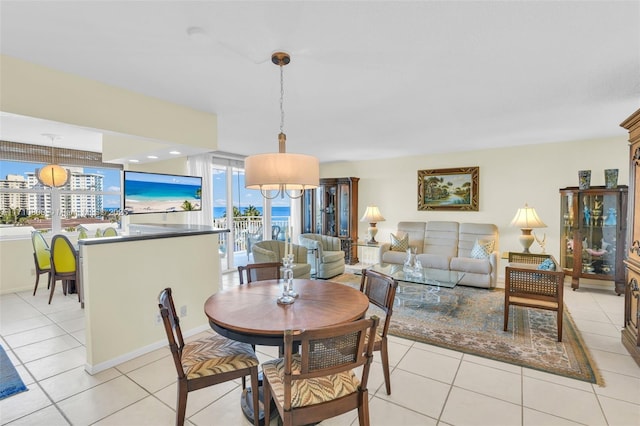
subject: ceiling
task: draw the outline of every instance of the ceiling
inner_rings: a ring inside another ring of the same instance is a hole
[[[640,107],[640,1],[629,1],[157,1],[0,1],[0,52],[7,55],[218,115],[218,150],[245,155],[278,150],[280,73],[270,61],[271,52],[283,49],[291,54],[292,63],[284,68],[284,109],[288,151],[315,155],[323,162],[374,159],[626,135],[619,123]],[[2,114],[0,138],[42,144],[42,133],[60,133],[59,145],[79,143],[83,149],[100,149],[101,137],[88,129],[50,128],[60,125]]]

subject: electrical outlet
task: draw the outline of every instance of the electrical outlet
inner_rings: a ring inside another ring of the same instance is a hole
[[[180,309],[180,316],[183,317],[187,316],[187,307],[186,305],[182,305]]]
[[[156,324],[161,324],[162,322],[162,317],[160,313],[157,313],[156,316],[155,320]]]

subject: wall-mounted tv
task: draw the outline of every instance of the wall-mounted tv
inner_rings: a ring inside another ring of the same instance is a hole
[[[202,177],[131,171],[124,171],[124,214],[140,214],[173,212],[196,211],[201,210]]]

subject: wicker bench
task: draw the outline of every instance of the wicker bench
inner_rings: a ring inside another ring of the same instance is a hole
[[[506,268],[505,281],[504,332],[508,330],[509,309],[510,305],[515,305],[557,311],[557,319],[558,341],[562,341],[563,296],[564,278],[564,272],[552,256],[544,254],[516,253],[509,253],[509,264]],[[556,267],[554,271],[537,269],[538,265],[548,258],[552,259]]]

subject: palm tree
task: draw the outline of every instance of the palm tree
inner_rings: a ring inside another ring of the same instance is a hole
[[[186,200],[182,203],[181,208],[185,211],[191,211],[195,210],[195,206],[190,202],[187,200]]]

